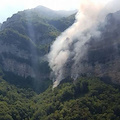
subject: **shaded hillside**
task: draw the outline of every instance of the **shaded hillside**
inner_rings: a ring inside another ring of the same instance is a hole
[[[5,29],[5,30],[0,32],[0,66],[4,73],[5,74],[4,79],[13,84],[20,85],[23,87],[33,87],[34,89],[38,89],[36,85],[36,88],[35,85],[38,79],[39,79],[39,85],[41,81],[41,80],[45,79],[43,75],[44,73],[39,71],[39,69],[42,69],[42,67],[40,67],[40,62],[39,57],[43,56],[42,50],[41,52],[32,41],[31,39],[26,36],[19,33],[20,32],[15,31],[12,29]],[[46,72],[46,77],[49,77],[48,72]],[[46,67],[47,69],[47,64],[43,67]]]
[[[44,55],[48,53],[50,46],[50,45],[61,32],[61,29],[58,28],[50,23],[49,21],[56,18],[58,20],[58,24],[65,29],[71,25],[74,21],[73,20],[74,16],[65,18],[60,17],[60,21],[58,18],[56,14],[56,12],[46,8],[36,7],[38,8],[22,11],[15,14],[10,18],[9,18],[2,24],[0,34],[0,65],[5,74],[4,79],[13,84],[19,85],[23,87],[32,87],[35,91],[40,92],[38,91],[43,91],[48,87],[51,82],[49,79],[50,69],[47,62],[45,60]],[[53,17],[49,18],[45,13],[46,17],[41,15],[41,13],[42,15],[44,10],[50,14],[52,12],[54,13],[56,17]],[[61,19],[66,19],[64,20],[69,21],[69,24],[65,23],[64,25],[63,23],[64,21],[60,22]]]
[[[82,51],[77,51],[78,55],[79,56],[80,56],[80,59],[78,58],[77,62],[75,64],[76,65],[73,69],[74,69],[73,75],[72,75],[75,79],[79,76],[95,76],[99,77],[103,80],[106,80],[107,82],[111,82],[111,81],[115,83],[120,84],[120,11],[119,11],[115,13],[111,13],[107,15],[104,22],[98,24],[97,31],[101,34],[99,35],[91,35],[90,39],[85,44],[81,50]],[[65,77],[68,76],[70,76],[72,69],[71,69],[72,65],[74,65],[74,61],[72,57],[69,59],[65,65],[64,71]],[[71,54],[72,53],[74,46],[77,40],[76,41],[72,43],[70,50]],[[83,33],[87,35],[87,33],[92,32],[88,30]],[[81,58],[80,53],[84,55]],[[85,49],[85,53],[84,51]]]
[[[55,17],[51,17],[47,16],[52,14],[50,13],[53,12],[54,14],[58,11],[54,11],[50,9],[39,6],[39,7],[32,9],[23,11],[13,15],[12,17],[7,19],[7,21],[6,21],[2,24],[1,29],[3,30],[7,28],[11,28],[29,37],[34,42],[39,46],[39,45],[44,44],[50,44],[60,33],[61,32],[66,29],[73,24],[75,15],[73,15],[69,17],[63,17],[65,18],[59,17],[61,18]],[[43,16],[44,14],[46,16]],[[57,25],[58,23],[59,27]],[[41,15],[42,13],[43,15]],[[46,13],[48,14],[45,14]]]
[[[65,30],[67,30],[65,29],[70,27],[68,26],[70,26],[74,23],[75,19],[75,14],[74,14],[70,16],[66,18],[66,17],[59,19],[57,19],[49,20],[49,24],[51,24],[56,28],[62,32]]]
[[[49,43],[53,40],[59,35],[59,31],[54,27],[47,23],[47,20],[43,18],[40,16],[38,15],[40,14],[34,11],[28,10],[22,12],[18,12],[17,14],[15,14],[10,18],[8,18],[8,20],[2,24],[2,30],[6,29],[7,28],[11,28],[27,36],[31,39],[32,39],[33,42],[38,45],[39,44],[43,43],[43,44],[48,42]]]
[[[120,71],[119,73],[120,65],[120,31],[120,15],[119,17],[120,11],[119,11],[115,13],[108,14],[105,21],[105,24],[100,27],[101,34],[99,38],[92,38],[89,46],[88,53],[88,60],[87,62],[91,64],[93,70],[92,70],[94,75],[96,75],[100,77],[108,77],[108,80],[112,80],[115,83],[120,83]]]

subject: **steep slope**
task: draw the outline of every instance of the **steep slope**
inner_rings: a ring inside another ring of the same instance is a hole
[[[67,48],[71,54],[67,61],[64,65],[63,69],[62,69],[64,77],[71,76],[75,79],[79,76],[96,76],[101,78],[102,79],[108,81],[106,82],[111,82],[111,81],[115,83],[120,84],[120,41],[120,11],[117,12],[108,14],[106,17],[104,22],[100,23],[99,24],[96,31],[99,31],[100,34],[95,36],[96,35],[91,35],[90,39],[85,43],[80,51],[75,52],[77,51],[75,50],[79,50],[79,45],[81,49],[80,43],[75,49],[75,47],[76,43],[81,40],[77,40],[72,43],[71,44],[69,49]],[[87,32],[88,34],[92,31],[87,30],[82,34],[85,34],[87,37]],[[74,57],[74,52],[76,56]],[[79,55],[83,55],[82,57]],[[73,67],[74,65],[74,69]]]
[[[109,79],[107,80],[111,80],[115,83],[120,83],[120,71],[119,73],[120,65],[120,31],[120,11],[117,11],[119,12],[108,14],[108,16],[106,18],[105,25],[100,26],[101,36],[97,39],[92,38],[89,45],[88,52],[88,58],[87,62],[91,64],[92,66],[91,68],[93,73],[92,74],[103,78],[106,77]]]
[[[11,29],[9,29],[2,31],[0,34],[0,62],[5,71],[9,71],[14,72],[19,75],[22,76],[26,77],[31,74],[32,74],[32,70],[33,71],[31,67],[30,67],[32,60],[31,61],[32,57],[31,59],[32,54],[31,50],[36,48],[35,47],[35,46],[29,38],[19,33],[18,32]],[[28,47],[25,46],[27,45]],[[22,64],[23,62],[23,66]],[[27,64],[24,64],[25,63]],[[19,67],[20,66],[22,67]],[[20,69],[17,69],[18,68]]]
[[[46,19],[41,17],[40,15],[39,17],[39,12],[37,12],[33,10],[25,10],[27,11],[19,12],[16,14],[15,14],[5,22],[3,23],[1,29],[3,30],[7,28],[11,28],[27,36],[38,45],[39,44],[44,43],[45,41],[49,43],[54,39],[55,39],[55,38],[59,33],[56,28],[48,24]],[[42,41],[41,42],[41,43],[38,42]]]
[[[2,70],[3,70],[5,74],[4,79],[11,83],[18,85],[20,85],[23,87],[32,87],[37,89],[37,85],[35,88],[34,84],[37,82],[38,78],[40,83],[42,79],[43,81],[44,76],[40,75],[44,73],[40,72],[37,72],[39,68],[39,58],[41,55],[41,54],[39,50],[36,46],[28,37],[17,32],[12,29],[5,29],[5,30],[0,32],[0,66]],[[46,78],[47,76],[47,71],[46,73]]]
[[[70,27],[68,26],[70,26],[74,23],[75,19],[75,14],[71,15],[70,16],[66,18],[66,17],[59,19],[55,19],[49,20],[49,24],[51,24],[56,28],[62,32],[65,30],[67,30],[65,29]]]
[[[41,15],[42,14],[44,9],[48,9],[44,11],[49,13],[54,12],[51,10],[46,8],[36,7],[38,8],[22,11],[15,14],[10,18],[9,18],[2,24],[0,34],[0,65],[5,74],[4,79],[11,83],[22,86],[23,87],[32,87],[35,91],[39,92],[45,90],[51,82],[49,79],[50,69],[47,62],[45,60],[44,55],[48,53],[50,45],[61,32],[61,30],[55,26],[48,22],[54,18],[49,19],[45,13],[46,17]],[[65,29],[71,25],[74,21],[73,22],[74,15],[73,17],[63,18],[70,21],[69,24],[66,25],[59,21],[58,17],[54,17],[58,20],[59,25]],[[64,19],[62,18],[60,17],[60,19]]]
[[[7,19],[8,20],[2,23],[1,29],[3,30],[7,28],[11,28],[15,30],[16,30],[22,34],[26,35],[31,38],[32,41],[39,46],[39,45],[44,44],[48,44],[52,42],[60,33],[61,32],[66,29],[71,25],[72,25],[75,19],[74,18],[75,15],[73,15],[69,17],[66,18],[50,17],[47,15],[52,15],[51,11],[52,12],[56,13],[58,11],[54,11],[50,9],[40,6],[33,9],[23,11],[13,15],[12,17]],[[59,27],[57,26],[59,23]],[[43,16],[44,14],[46,16]],[[42,13],[43,15],[41,15]]]

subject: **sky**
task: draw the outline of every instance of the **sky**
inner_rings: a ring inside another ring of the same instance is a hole
[[[45,6],[54,10],[69,10],[73,9],[71,10],[77,9],[79,4],[80,0],[1,0],[0,5],[0,23],[4,22],[7,18],[12,16],[12,14],[17,13],[19,11],[21,11],[27,9],[33,8],[37,6],[41,5]]]
[[[17,11],[22,11],[26,9],[34,8],[40,5],[42,5],[46,7],[50,8],[54,10],[74,10],[79,8],[80,4],[81,1],[85,1],[83,0],[1,0],[0,5],[0,23],[1,23],[5,21],[6,21],[7,18],[12,16],[13,14],[19,12]],[[112,0],[92,0],[95,1],[100,1],[107,2]],[[90,0],[85,0],[88,1]]]

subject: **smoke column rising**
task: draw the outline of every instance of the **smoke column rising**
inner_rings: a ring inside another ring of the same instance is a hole
[[[97,29],[97,27],[98,23],[102,21],[108,13],[117,11],[119,7],[120,3],[120,1],[119,0],[115,0],[109,3],[106,0],[106,2],[98,0],[81,0],[79,10],[76,16],[76,20],[74,24],[60,35],[55,41],[51,47],[51,50],[49,54],[48,53],[48,58],[49,64],[52,70],[53,82],[54,82],[53,87],[54,88],[58,86],[62,79],[63,80],[65,77],[65,67],[68,61],[74,61],[72,65],[71,66],[71,72],[69,73],[71,77],[75,79],[78,76],[80,68],[80,61],[87,51],[87,47],[86,44],[90,39],[93,36],[100,36],[100,32]],[[115,8],[112,7],[113,4],[117,6],[117,7],[114,6]]]

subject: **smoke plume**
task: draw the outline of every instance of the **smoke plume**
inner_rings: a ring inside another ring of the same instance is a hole
[[[98,0],[81,0],[79,10],[76,16],[76,20],[74,24],[60,35],[55,41],[51,47],[50,53],[48,54],[48,58],[49,64],[52,70],[52,73],[51,73],[54,84],[53,83],[53,88],[57,86],[61,81],[62,80],[69,75],[70,76],[75,79],[79,76],[79,74],[82,69],[81,61],[85,58],[85,54],[87,53],[87,47],[88,49],[87,43],[93,35],[96,38],[100,36],[100,32],[97,27],[100,22],[104,22],[103,21],[108,13],[117,11],[118,10],[119,10],[120,5],[120,1],[118,0],[111,1],[109,0],[106,2]],[[69,67],[69,69],[65,69],[68,67]]]

